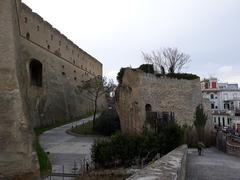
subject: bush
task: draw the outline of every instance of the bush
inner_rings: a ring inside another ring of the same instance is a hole
[[[120,130],[120,121],[117,113],[115,109],[108,109],[108,110],[103,112],[96,120],[95,128],[94,130],[98,133],[102,135],[109,136],[112,134],[116,133],[115,132]]]
[[[126,69],[127,68],[121,68],[117,75],[117,79],[119,84],[122,84],[122,80],[124,73]]]
[[[154,69],[153,64],[143,64],[138,68],[140,69],[146,73],[149,73],[154,74]]]
[[[177,147],[182,144],[183,144],[184,130],[178,125],[174,123],[171,123],[173,124],[169,124],[166,128],[164,128],[162,132],[163,138],[164,139],[163,142],[165,143],[162,148],[163,148],[165,152],[169,152]]]
[[[200,77],[198,76],[193,74],[183,73],[169,73],[164,75],[162,74],[156,74],[157,77],[166,77],[178,79],[193,80],[197,79]]]
[[[98,141],[96,141],[92,147],[92,160],[98,165],[105,167],[111,167],[112,165],[127,166],[127,167],[131,165],[136,164],[136,160],[144,158],[148,161],[152,160],[156,156],[157,152],[163,155],[169,152],[177,147],[182,144],[183,140],[183,131],[177,124],[172,124],[162,129],[161,133],[155,134],[150,132],[146,132],[142,135],[130,135],[118,134],[111,136],[111,138],[107,140],[106,139]]]

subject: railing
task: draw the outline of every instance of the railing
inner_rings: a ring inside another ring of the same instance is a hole
[[[41,178],[44,180],[52,180],[57,178],[55,177],[59,177],[57,179],[67,180],[68,179],[74,179],[77,177],[79,177],[95,169],[95,167],[93,163],[91,161],[84,158],[85,159],[78,161],[80,162],[75,161],[70,165],[71,164],[63,165],[52,165],[52,172],[47,176]]]

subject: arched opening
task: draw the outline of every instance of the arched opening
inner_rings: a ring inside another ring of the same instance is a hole
[[[30,71],[31,85],[35,86],[42,87],[42,63],[40,61],[33,59],[30,63]]]
[[[152,108],[150,104],[146,104],[145,107],[146,112],[151,112],[152,110]]]
[[[29,41],[30,39],[30,33],[28,31],[26,34],[26,37]]]
[[[149,122],[151,120],[151,116],[152,108],[150,104],[146,104],[145,106],[146,116],[146,121]]]

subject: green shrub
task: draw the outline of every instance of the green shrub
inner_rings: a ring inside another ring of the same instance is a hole
[[[115,109],[108,109],[108,110],[103,112],[96,120],[95,128],[94,130],[99,134],[107,136],[109,136],[117,131],[121,130],[120,129],[120,121],[117,113]]]
[[[193,74],[183,73],[170,73],[166,74],[165,75],[163,74],[156,74],[157,77],[166,77],[178,79],[193,80],[197,79],[200,77],[198,76]]]
[[[112,136],[109,140],[104,140],[96,141],[92,147],[92,160],[98,165],[105,167],[111,167],[113,164],[121,166],[129,166],[136,163],[136,160],[140,158],[145,158],[147,162],[155,157],[158,152],[163,155],[169,152],[177,147],[182,144],[183,140],[183,131],[177,124],[172,124],[162,129],[163,130],[159,134],[155,134],[150,132],[146,132],[141,135],[132,135],[116,134]]]
[[[162,134],[164,141],[163,139],[164,145],[163,143],[162,149],[164,149],[164,152],[168,152],[172,150],[182,144],[184,139],[183,140],[184,134],[184,130],[178,125],[174,123],[173,123],[171,124],[170,124],[165,128],[162,130]]]
[[[146,73],[149,73],[154,74],[154,68],[153,64],[143,64],[138,68],[140,69]]]
[[[173,78],[180,79],[192,80],[197,79],[200,77],[198,76],[193,74],[183,73],[169,73],[168,72],[167,77]]]
[[[124,73],[126,69],[127,68],[121,68],[117,75],[117,79],[119,84],[122,84],[122,80]]]
[[[37,137],[35,144],[36,147],[35,148],[37,153],[40,170],[41,177],[42,176],[48,175],[51,171],[52,167],[49,159],[47,155],[41,146],[39,142],[39,138]]]
[[[110,141],[109,141],[105,139],[103,140],[101,140],[95,141],[92,147],[92,155],[91,157],[94,162],[104,167],[107,166],[107,163],[112,162],[113,158],[112,149],[111,151]]]

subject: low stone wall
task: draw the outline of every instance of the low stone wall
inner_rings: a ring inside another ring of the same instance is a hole
[[[233,145],[228,142],[226,144],[226,149],[227,153],[235,156],[239,156],[240,158],[240,146],[236,145]]]
[[[154,179],[169,180],[184,180],[186,175],[186,168],[187,148],[188,150],[187,145],[182,145],[169,153],[160,159],[149,165],[135,174],[128,178],[127,180],[147,179],[156,180]]]

